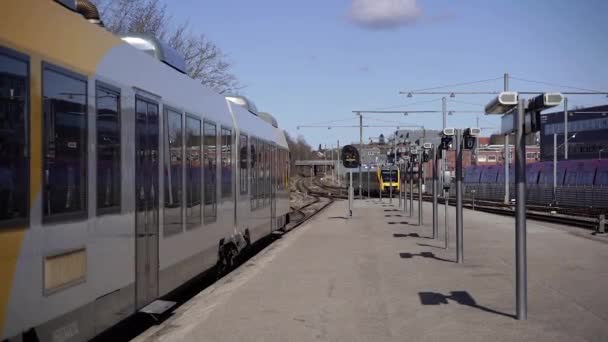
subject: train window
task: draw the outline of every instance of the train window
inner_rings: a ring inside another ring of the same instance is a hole
[[[204,222],[206,223],[215,222],[217,217],[217,153],[217,129],[215,124],[204,121],[203,138],[204,166]]]
[[[257,161],[257,193],[256,198],[257,202],[256,204],[256,208],[259,208],[263,206],[263,177],[264,159],[263,150],[264,148],[262,140],[258,140],[257,143],[258,158]]]
[[[169,235],[182,232],[182,203],[183,189],[182,184],[183,154],[183,137],[182,114],[170,109],[166,109],[164,118],[165,122],[165,140],[164,144],[165,148],[164,187],[165,191],[164,196],[164,234]]]
[[[239,144],[240,145],[239,152],[240,156],[239,158],[240,180],[239,185],[240,183],[240,194],[248,194],[248,163],[249,165],[248,158],[248,139],[246,135],[240,133]]]
[[[602,186],[608,186],[608,170],[598,170],[595,182],[595,185]]]
[[[97,210],[98,214],[120,210],[121,198],[121,153],[120,149],[121,137],[120,114],[120,93],[109,89],[99,84],[96,89],[97,127]]]
[[[249,147],[250,151],[250,156],[251,160],[250,165],[250,175],[251,193],[250,191],[251,210],[256,209],[257,205],[256,199],[257,189],[257,175],[256,171],[257,165],[257,148],[256,146],[257,142],[257,138],[251,138]]]
[[[567,170],[566,173],[566,177],[565,184],[568,185],[574,185],[578,184],[576,182],[578,175],[577,171],[575,170],[569,171],[571,170]]]
[[[56,218],[68,218],[63,215],[74,216],[86,216],[87,201],[87,79],[65,70],[45,64],[43,70],[43,114],[44,139],[43,210],[45,219]]]
[[[592,170],[581,170],[578,175],[576,185],[592,185],[593,183],[593,179],[595,174],[595,170],[591,171]],[[589,167],[588,165],[587,168]]]
[[[186,195],[186,204],[187,202],[186,216],[187,228],[196,228],[200,223],[202,218],[201,201],[201,192],[202,186],[201,181],[202,177],[201,160],[200,156],[201,148],[201,121],[193,117],[187,116],[186,121]]]
[[[221,127],[221,136],[222,150],[221,150],[222,186],[221,192],[222,194],[222,198],[230,198],[232,195],[232,132],[230,129]]]
[[[27,154],[28,148],[28,129],[27,125],[29,113],[28,109],[29,99],[28,93],[29,87],[28,62],[0,49],[0,222],[10,222],[16,219],[26,219],[28,215],[29,179],[29,171]]]

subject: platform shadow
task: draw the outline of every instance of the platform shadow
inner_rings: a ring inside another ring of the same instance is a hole
[[[445,295],[440,293],[432,292],[419,292],[418,294],[422,305],[434,305],[449,304],[449,300],[453,301],[459,304],[471,307],[487,312],[511,318],[516,318],[516,315],[509,314],[502,312],[477,304],[474,298],[466,291],[451,291],[449,295]]]
[[[431,237],[421,236],[417,233],[401,234],[403,233],[393,233],[393,237],[398,238],[410,237],[428,239],[432,239]]]
[[[345,220],[349,219],[349,217],[341,216],[331,216],[333,217],[328,217],[328,219],[345,219]]]
[[[403,215],[399,214],[387,214],[383,216],[387,217],[403,217]]]
[[[400,221],[396,222],[394,221],[390,221],[386,223],[393,225],[398,224],[410,224],[406,221]]]
[[[453,263],[455,262],[452,260],[441,258],[436,256],[434,253],[430,252],[421,252],[417,254],[401,252],[400,254],[399,252],[399,256],[404,259],[410,259],[416,256],[420,257],[429,258],[441,261]]]
[[[445,248],[441,246],[438,246],[426,244],[417,243],[418,246],[429,247],[443,249]]]

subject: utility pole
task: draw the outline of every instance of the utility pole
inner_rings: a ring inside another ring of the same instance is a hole
[[[340,150],[340,145],[339,140],[338,138],[337,143],[338,163],[337,161],[338,184],[340,185],[342,184],[341,179],[340,169],[341,159],[340,155],[341,151]]]
[[[432,171],[433,173],[432,178],[432,187],[433,201],[432,199],[433,207],[433,239],[437,239],[438,233],[438,174],[439,166],[438,164],[439,158],[437,158],[437,146],[433,143],[432,150]]]
[[[441,159],[441,165],[440,170],[441,176],[439,179],[441,189],[444,185],[444,179],[447,169],[447,162],[445,153],[443,153]],[[446,97],[442,97],[442,129],[445,129],[447,126],[447,101]]]
[[[564,111],[564,140],[565,138],[564,147],[564,159],[568,161],[568,98],[564,97],[563,101]]]
[[[360,143],[359,147],[360,151],[360,154],[363,154],[363,118],[361,113],[359,113],[360,133]],[[362,167],[360,162],[359,165],[359,198],[362,199]]]
[[[509,156],[510,152],[509,147],[509,134],[504,135],[504,161],[503,159],[504,167],[504,203],[507,204],[510,202],[509,185],[509,161],[510,157]],[[504,77],[504,91],[508,91],[509,87],[509,74],[505,72]]]

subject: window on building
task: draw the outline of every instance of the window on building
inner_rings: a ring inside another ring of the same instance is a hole
[[[28,62],[24,59],[18,58],[12,54],[0,49],[0,224],[8,223],[15,220],[28,218],[29,187],[28,142],[28,129],[27,125],[29,114],[28,103],[29,91]]]
[[[487,157],[484,155],[479,155],[477,158],[478,162],[485,162],[487,161]]]
[[[487,158],[488,162],[496,162],[496,156],[494,155],[488,155]]]
[[[86,216],[87,202],[87,85],[86,78],[65,70],[44,64],[43,75],[44,148],[43,201],[43,212],[45,219],[54,218],[58,219],[76,216]]]
[[[217,134],[217,129],[215,124],[207,122],[204,122],[204,136],[203,140],[204,162],[204,222],[206,223],[215,222],[217,217]]]
[[[201,201],[202,185],[201,148],[201,120],[187,115],[186,120],[186,201],[187,205],[186,212],[186,220],[188,228],[195,228],[200,225],[202,217]]]
[[[249,166],[248,157],[248,139],[246,135],[240,133],[239,142],[239,167],[240,175],[239,180],[240,194],[248,194],[248,176],[249,178],[248,171]]]
[[[526,158],[529,159],[535,159],[536,157],[536,153],[534,152],[527,152],[526,154]]]
[[[182,114],[168,108],[165,112],[165,156],[164,179],[165,191],[164,196],[165,200],[164,211],[164,229],[165,235],[175,234],[182,231],[182,199],[183,193],[182,182],[183,160],[183,137]]]
[[[222,143],[221,160],[222,176],[221,174],[222,182],[222,198],[230,198],[232,195],[232,131],[227,128],[221,128],[221,139]]]
[[[98,84],[96,91],[97,123],[97,205],[98,213],[111,212],[120,210],[121,196],[121,148],[120,99],[120,93]]]

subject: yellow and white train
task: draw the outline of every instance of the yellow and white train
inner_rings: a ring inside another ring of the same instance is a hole
[[[82,0],[4,0],[0,12],[0,340],[79,341],[89,339],[179,287],[187,281],[217,265],[227,267],[239,250],[287,224],[289,207],[288,181],[289,153],[284,134],[270,115],[258,113],[253,104],[241,97],[225,98],[184,74],[185,63],[175,52],[151,37],[136,35],[117,37],[82,16],[90,13],[90,2]]]

